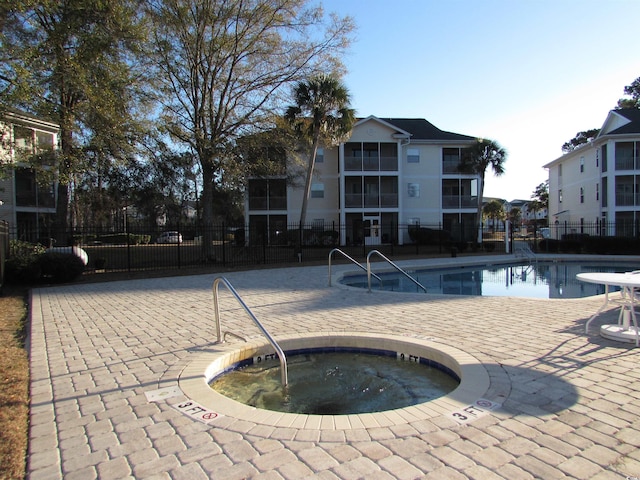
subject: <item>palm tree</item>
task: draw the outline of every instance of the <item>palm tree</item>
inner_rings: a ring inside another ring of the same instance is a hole
[[[487,168],[491,167],[494,175],[499,176],[504,173],[504,165],[507,155],[506,150],[495,141],[486,139],[478,139],[476,143],[471,147],[462,158],[459,167],[459,171],[466,173],[473,173],[479,176],[477,213],[475,226],[478,233],[478,243],[482,242],[482,233],[480,227],[482,216],[483,197],[485,180],[485,175]]]
[[[495,233],[497,221],[502,221],[506,219],[506,213],[504,209],[504,205],[500,201],[496,200],[492,200],[484,206],[483,210],[484,216],[492,220],[492,233]]]
[[[311,144],[309,161],[307,167],[304,193],[299,222],[300,230],[304,228],[307,206],[310,195],[312,178],[317,152],[320,144],[326,147],[336,145],[343,141],[350,132],[355,121],[355,111],[349,107],[350,96],[345,86],[336,78],[330,75],[318,75],[306,81],[300,82],[294,87],[294,92],[295,105],[287,108],[286,116],[300,135],[301,139]]]

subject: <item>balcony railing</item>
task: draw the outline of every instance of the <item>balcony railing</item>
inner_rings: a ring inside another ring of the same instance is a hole
[[[393,157],[345,157],[345,171],[398,171],[398,156]]]
[[[634,206],[640,204],[640,198],[633,198],[636,197],[633,193],[616,193],[616,206]]]
[[[460,173],[459,166],[460,162],[458,161],[443,161],[443,173],[445,173],[452,174],[450,173],[458,174]]]
[[[453,209],[464,208],[476,208],[478,204],[477,197],[473,196],[446,195],[442,196],[442,202],[443,208]]]
[[[287,207],[286,196],[273,196],[269,197],[249,197],[249,210],[286,210]]]
[[[367,208],[376,208],[380,207],[387,208],[398,208],[398,193],[390,193],[388,194],[374,195],[352,194],[345,194],[345,208],[362,208],[363,206]]]

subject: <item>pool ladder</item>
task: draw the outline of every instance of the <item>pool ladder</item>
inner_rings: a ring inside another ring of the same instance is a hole
[[[217,343],[221,343],[225,341],[222,337],[218,300],[219,283],[223,283],[231,293],[274,348],[280,361],[281,373],[281,382],[283,387],[288,386],[288,374],[286,357],[284,352],[275,340],[246,304],[228,280],[224,277],[217,277],[214,281],[212,286],[216,326]],[[231,332],[225,332],[225,336],[230,335],[240,339],[246,341],[243,337]]]
[[[427,289],[400,267],[377,250],[373,250],[368,253],[367,258],[366,267],[362,265],[340,249],[334,248],[329,254],[328,262],[329,268],[328,277],[329,275],[329,286],[331,286],[331,261],[333,253],[339,253],[356,265],[367,272],[368,287],[368,291],[371,292],[371,277],[374,277],[382,283],[382,280],[379,276],[372,272],[370,259],[372,255],[376,254],[409,279],[426,293]]]
[[[524,245],[520,245],[516,247],[515,252],[516,257],[522,257],[526,258],[530,265],[534,260],[537,264],[537,257],[528,244],[524,242]]]

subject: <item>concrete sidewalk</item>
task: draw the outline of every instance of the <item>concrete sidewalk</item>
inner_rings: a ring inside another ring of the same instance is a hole
[[[327,285],[327,266],[233,272],[224,275],[274,336],[334,331],[375,333],[425,339],[462,350],[477,359],[492,379],[484,397],[501,399],[502,407],[463,424],[447,414],[388,426],[382,424],[349,429],[303,429],[279,427],[225,415],[208,424],[189,417],[174,406],[189,399],[179,393],[165,399],[148,399],[161,388],[176,388],[182,371],[215,341],[212,295],[215,274],[73,285],[37,289],[32,292],[31,325],[31,414],[28,472],[29,479],[241,479],[245,478],[284,479],[430,478],[437,479],[618,479],[640,477],[640,348],[603,339],[596,334],[601,323],[614,323],[618,316],[613,306],[594,321],[589,335],[584,334],[584,323],[601,306],[602,298],[559,300],[374,293]],[[260,334],[229,295],[221,294],[222,326],[256,339]],[[353,268],[334,266],[334,272]]]

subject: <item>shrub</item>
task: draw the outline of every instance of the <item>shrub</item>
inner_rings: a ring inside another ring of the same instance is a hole
[[[84,270],[85,266],[82,260],[76,255],[72,253],[65,253],[52,251],[48,251],[38,257],[38,262],[40,266],[41,279],[52,283],[60,283],[71,282],[81,275]]]
[[[448,231],[421,227],[413,227],[408,230],[409,235],[412,242],[422,245],[430,245],[447,244],[451,242],[451,235]]]
[[[15,240],[10,241],[10,249],[9,256],[5,263],[5,274],[7,283],[24,283],[29,284],[37,282],[41,275],[41,268],[38,259],[46,250],[42,245]]]
[[[487,252],[491,252],[495,251],[496,247],[496,242],[484,242],[483,245],[484,250]]]

